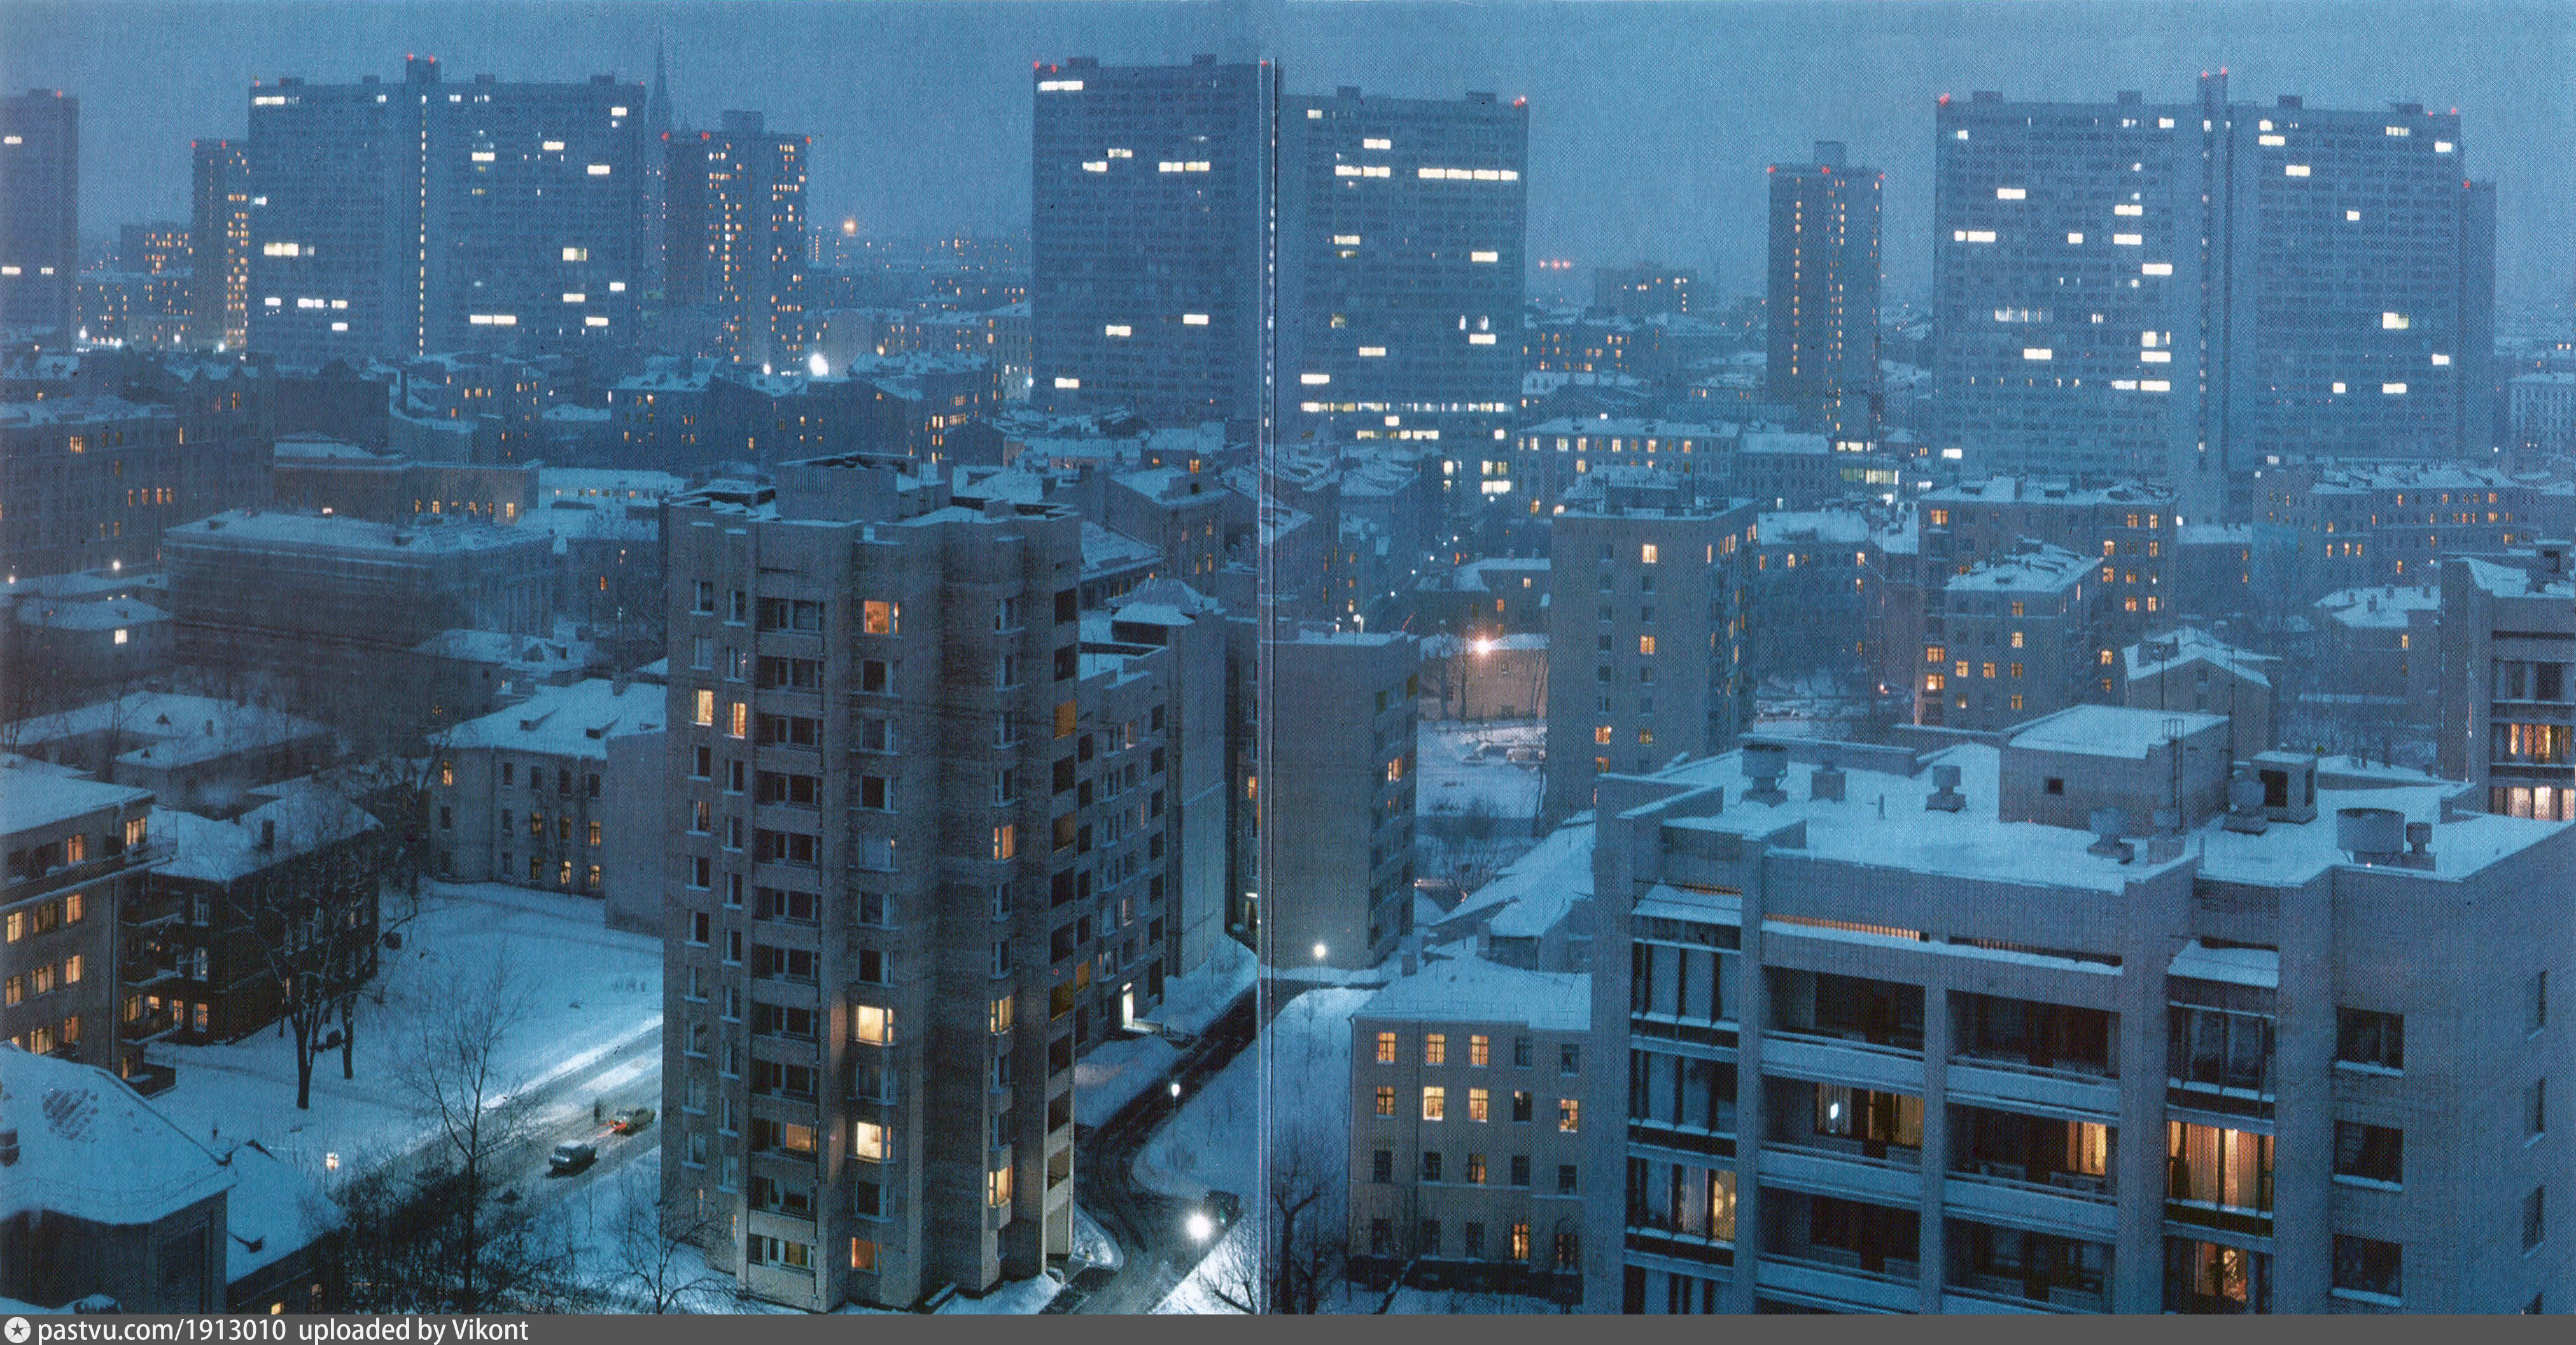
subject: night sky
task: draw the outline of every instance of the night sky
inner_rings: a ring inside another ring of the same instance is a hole
[[[1447,98],[1477,88],[1531,100],[1530,253],[1590,265],[1646,258],[1719,268],[1726,292],[1758,291],[1766,162],[1806,157],[1814,139],[1846,140],[1852,160],[1887,172],[1886,273],[1891,297],[1928,284],[1933,98],[1995,88],[2010,98],[2096,100],[2136,87],[2152,102],[2189,100],[2199,71],[2227,66],[2238,102],[2301,93],[2311,106],[2378,107],[2399,99],[2462,110],[2469,172],[2500,183],[2499,298],[2506,306],[2567,301],[2576,250],[2576,7],[2560,3],[1908,3],[1411,3],[1179,4],[843,2],[733,4],[300,2],[45,4],[0,0],[0,88],[59,87],[83,99],[83,228],[185,216],[189,138],[241,134],[252,78],[399,79],[406,52],[439,56],[445,79],[576,80],[598,72],[649,80],[657,36],[667,42],[675,107],[690,125],[710,126],[725,107],[760,108],[773,126],[815,136],[811,204],[818,222],[855,216],[872,236],[1015,230],[1027,224],[1030,61],[1088,54],[1114,64],[1273,54],[1295,92],[1357,84],[1372,92]]]

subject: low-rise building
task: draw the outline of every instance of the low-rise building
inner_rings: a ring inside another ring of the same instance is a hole
[[[1991,731],[2088,701],[2116,700],[2114,654],[2103,613],[2110,588],[2099,580],[2091,559],[2056,546],[2022,540],[1945,579],[1926,574],[1939,588],[1928,600],[1923,619],[1923,657],[1915,722],[1925,725]]]
[[[117,698],[22,720],[6,727],[9,750],[50,763],[72,767],[97,780],[147,789],[165,806],[212,815],[229,815],[246,806],[254,788],[308,774],[335,761],[339,745],[326,725],[266,706],[180,693],[134,692]]]
[[[568,686],[539,688],[515,705],[458,725],[435,743],[430,798],[432,844],[439,876],[466,882],[494,881],[605,900],[620,928],[661,929],[660,811],[666,690],[657,686],[591,678]],[[612,744],[629,737],[641,739],[641,773],[613,771]],[[628,844],[641,841],[645,854],[613,853],[611,835]],[[612,889],[612,876],[632,885]]]
[[[6,852],[6,876],[0,876],[0,1041],[38,1056],[57,1055],[160,1087],[168,1080],[144,1069],[140,1042],[128,1043],[119,1009],[120,923],[127,908],[140,902],[145,866],[167,854],[167,848],[150,845],[150,791],[82,778],[13,756],[0,765],[0,848]]]
[[[2121,703],[2132,708],[2228,715],[2236,728],[2228,747],[2233,759],[2244,760],[2275,745],[2275,688],[2272,672],[2281,660],[2229,645],[2198,627],[2181,627],[2121,649]]]
[[[228,1196],[238,1181],[224,1161],[161,1114],[116,1075],[79,1061],[8,1047],[0,1049],[0,1220],[0,1296],[51,1308],[102,1297],[123,1312],[210,1314],[228,1309]]]
[[[1451,949],[1435,953],[1367,999],[1353,1014],[1348,1206],[1352,1279],[1374,1289],[1399,1280],[1409,1286],[1525,1294],[1571,1304],[1580,1300],[1584,1204],[1611,1202],[1616,1167],[1587,1167],[1587,1125],[1616,1124],[1590,1107],[1586,1076],[1617,1057],[1587,1057],[1593,994],[1588,973],[1522,969]]]

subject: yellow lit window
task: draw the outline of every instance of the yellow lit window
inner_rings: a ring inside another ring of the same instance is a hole
[[[1470,1088],[1468,1095],[1468,1119],[1472,1122],[1486,1122],[1490,1120],[1490,1097],[1489,1090],[1482,1088]]]
[[[739,739],[748,737],[748,723],[749,707],[746,702],[736,701],[731,703],[730,708],[728,731],[729,736]]]
[[[881,1046],[892,1045],[894,1038],[894,1012],[890,1007],[870,1005],[855,1005],[852,1010],[852,1027],[853,1039],[862,1043]]]
[[[1482,1033],[1470,1036],[1470,1066],[1480,1068],[1487,1067],[1490,1063],[1490,1038]]]
[[[1007,995],[992,1000],[988,1008],[988,1025],[990,1033],[997,1034],[1009,1031],[1013,1024],[1015,1000]]]
[[[881,1163],[887,1161],[890,1146],[888,1128],[878,1122],[858,1121],[853,1124],[853,1157],[863,1161]]]
[[[987,1182],[988,1206],[998,1209],[1008,1206],[1012,1198],[1012,1171],[1008,1166],[988,1171]]]
[[[1656,544],[1648,543],[1641,545],[1640,560],[1642,564],[1658,564],[1659,549]]]
[[[1558,1126],[1560,1133],[1576,1133],[1579,1129],[1579,1100],[1572,1098],[1559,1098],[1559,1121]]]
[[[1376,1062],[1381,1063],[1396,1063],[1398,1048],[1397,1035],[1392,1032],[1381,1032],[1376,1035]]]
[[[1595,734],[1595,744],[1606,745],[1612,741],[1614,729],[1609,725],[1601,725],[1596,727]]]
[[[1639,654],[1645,656],[1653,656],[1656,652],[1656,637],[1652,635],[1641,635],[1639,639]]]
[[[1395,1113],[1395,1091],[1392,1086],[1380,1085],[1374,1091],[1375,1115],[1382,1117],[1393,1117]]]
[[[1421,1097],[1421,1119],[1428,1121],[1445,1121],[1445,1088],[1436,1085],[1423,1087]]]
[[[1438,1033],[1426,1034],[1424,1049],[1424,1064],[1431,1066],[1445,1065],[1446,1034]]]
[[[1014,858],[1016,853],[1015,836],[1015,824],[1003,824],[992,829],[992,839],[991,856],[994,860],[1008,860]]]
[[[700,689],[694,692],[693,703],[693,723],[698,726],[712,726],[715,718],[715,694],[712,689]]]
[[[890,602],[868,601],[863,603],[863,633],[875,635],[893,635],[899,633],[900,604]]]

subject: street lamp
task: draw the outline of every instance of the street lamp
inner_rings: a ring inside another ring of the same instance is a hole
[[[1169,1084],[1168,1088],[1169,1096],[1175,1099],[1180,1098],[1182,1091],[1182,1086],[1178,1081],[1174,1081]]]
[[[1312,951],[1314,959],[1318,962],[1326,960],[1328,953],[1327,945],[1319,941],[1313,947]]]
[[[1208,1215],[1202,1212],[1192,1212],[1186,1222],[1186,1230],[1193,1243],[1205,1244],[1214,1234],[1214,1223]]]

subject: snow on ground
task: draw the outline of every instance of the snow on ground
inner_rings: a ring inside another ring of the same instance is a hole
[[[1528,754],[1543,751],[1545,735],[1543,720],[1508,721],[1437,721],[1422,724],[1418,730],[1418,810],[1427,815],[1463,815],[1479,807],[1498,819],[1526,819],[1534,816],[1540,801],[1540,769],[1538,761],[1510,762],[1506,754],[1513,749],[1530,749]]]
[[[1519,1295],[1411,1288],[1399,1288],[1390,1304],[1384,1291],[1346,1286],[1342,1298],[1323,1307],[1324,1312],[1338,1314],[1440,1315],[1494,1315],[1557,1314],[1558,1307],[1542,1299]]]
[[[940,1307],[937,1315],[982,1315],[1037,1314],[1063,1289],[1063,1282],[1046,1274],[1028,1279],[1005,1282],[979,1299],[970,1299],[961,1293]]]
[[[1165,1080],[1178,1060],[1179,1050],[1160,1036],[1139,1035],[1108,1040],[1082,1057],[1075,1066],[1077,1124],[1094,1128],[1104,1124],[1139,1094]],[[1198,970],[1166,982],[1164,1001],[1152,1016],[1155,1022],[1180,1032],[1200,1033],[1238,997],[1250,991],[1260,974],[1257,959],[1250,949],[1230,938],[1219,940],[1218,947]]]
[[[1178,1049],[1158,1036],[1139,1035],[1108,1040],[1087,1053],[1075,1064],[1076,1123],[1094,1129],[1105,1124],[1140,1093],[1164,1080],[1178,1059]]]
[[[1182,1032],[1200,1033],[1258,979],[1258,961],[1250,948],[1231,938],[1219,938],[1215,951],[1197,968],[1184,976],[1166,981],[1163,1002],[1153,1015],[1155,1021]]]
[[[1140,1150],[1133,1169],[1137,1180],[1150,1189],[1195,1202],[1213,1188],[1235,1192],[1249,1208],[1259,1201],[1261,1142],[1265,1135],[1277,1141],[1301,1133],[1328,1137],[1337,1154],[1348,1130],[1350,1016],[1374,993],[1371,989],[1317,988],[1288,1001],[1264,1030],[1257,1049],[1241,1053]]]
[[[1072,1266],[1104,1268],[1114,1270],[1124,1264],[1124,1255],[1115,1240],[1098,1222],[1077,1204],[1073,1210],[1074,1242],[1068,1261]]]
[[[541,1087],[659,1029],[662,945],[654,937],[606,929],[601,903],[498,885],[424,883],[421,914],[402,928],[403,947],[383,952],[378,979],[358,1005],[354,1079],[343,1081],[336,1049],[316,1063],[311,1111],[297,1110],[293,1040],[269,1028],[230,1044],[153,1047],[152,1059],[174,1065],[178,1081],[151,1101],[185,1131],[225,1142],[254,1138],[319,1182],[331,1152],[354,1166],[377,1161],[423,1137],[429,1128],[395,1078],[391,1060],[456,975],[483,972],[503,958],[534,991],[530,1017],[511,1035],[503,1077],[522,1088]],[[611,1108],[659,1103],[654,1059],[616,1070],[605,1101]]]

